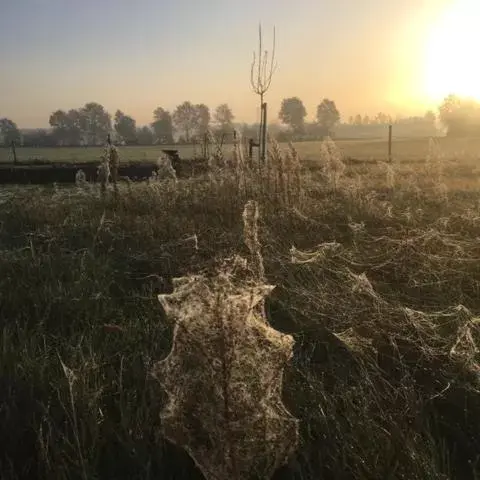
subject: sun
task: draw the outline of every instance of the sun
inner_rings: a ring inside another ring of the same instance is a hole
[[[479,53],[480,45],[480,30],[479,26],[480,14],[480,0],[452,0],[432,23],[428,32],[425,46],[423,68],[424,66],[424,94],[430,101],[438,101],[452,93],[460,96],[474,98],[480,101],[480,57]]]

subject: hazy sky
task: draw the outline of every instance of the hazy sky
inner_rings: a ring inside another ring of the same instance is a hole
[[[117,108],[135,117],[140,125],[150,122],[154,107],[173,108],[184,100],[206,104],[212,108],[225,101],[230,104],[238,121],[259,121],[257,100],[250,88],[250,67],[253,51],[256,47],[258,23],[263,22],[265,43],[270,49],[273,24],[277,30],[277,55],[278,69],[266,98],[270,107],[270,120],[276,119],[281,98],[298,95],[305,103],[309,119],[313,118],[316,105],[325,97],[335,100],[343,118],[356,113],[373,114],[381,110],[391,114],[422,112],[428,103],[421,93],[421,67],[426,31],[445,6],[456,2],[451,0],[5,0],[0,0],[0,117],[7,116],[23,127],[47,127],[49,114],[56,109],[77,108],[89,101],[100,102],[113,114]]]

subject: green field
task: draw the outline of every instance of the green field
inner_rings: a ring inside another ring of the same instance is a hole
[[[46,479],[131,479],[199,480],[203,478],[186,451],[164,439],[160,414],[166,403],[165,391],[152,373],[155,363],[166,357],[172,346],[173,325],[156,296],[172,291],[172,278],[202,274],[214,279],[234,255],[244,256],[252,270],[237,279],[246,289],[254,279],[253,266],[260,260],[247,249],[241,216],[248,199],[257,200],[260,212],[258,235],[266,282],[275,286],[265,304],[269,325],[294,337],[293,356],[285,366],[282,396],[286,408],[299,420],[300,444],[285,466],[276,471],[273,480],[366,479],[431,480],[477,480],[480,476],[480,204],[479,171],[476,163],[479,141],[440,140],[441,152],[427,159],[428,139],[395,141],[393,167],[380,162],[344,162],[320,157],[318,143],[299,144],[300,170],[289,167],[291,159],[274,152],[269,172],[223,170],[208,177],[121,185],[119,196],[101,197],[98,185],[59,187],[5,187],[0,194],[0,472],[1,480]],[[339,141],[344,154],[359,159],[385,159],[385,141]],[[216,443],[205,426],[213,421],[207,416],[188,420],[206,446]],[[230,407],[223,404],[211,414],[216,428],[228,433]],[[55,149],[44,152],[60,161],[68,154],[94,158],[94,149]],[[121,148],[123,157],[156,159],[160,149]],[[215,388],[207,384],[197,387],[189,406],[204,402]],[[196,318],[209,318],[192,299],[176,302]],[[199,366],[191,357],[183,372]],[[257,369],[250,364],[246,373],[253,379]],[[196,331],[193,339],[209,338]],[[177,372],[179,385],[185,376]]]
[[[98,160],[102,152],[102,148],[91,147],[59,148],[21,148],[17,149],[18,161],[24,161],[34,159],[42,159],[54,161],[73,162],[93,161]],[[388,144],[386,138],[373,140],[366,139],[358,140],[338,140],[337,144],[345,156],[362,159],[386,160],[388,153]],[[156,161],[162,154],[161,149],[178,149],[181,157],[186,158],[201,154],[201,147],[178,145],[168,146],[139,147],[120,147],[121,158],[128,161]],[[393,158],[400,161],[407,160],[420,160],[426,157],[429,146],[429,138],[394,139],[392,149]],[[440,138],[439,142],[444,153],[448,156],[456,156],[466,159],[477,159],[480,155],[480,139],[456,139]],[[321,142],[300,142],[295,145],[303,159],[312,160],[318,157]],[[3,148],[0,152],[0,163],[13,159],[10,150]],[[226,153],[230,152],[232,147],[228,145],[223,148]]]

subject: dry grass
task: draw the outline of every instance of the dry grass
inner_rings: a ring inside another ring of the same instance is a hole
[[[249,255],[243,240],[241,216],[246,199],[256,199],[260,206],[258,242],[262,249],[266,283],[277,286],[265,304],[270,325],[295,339],[294,357],[284,377],[283,396],[285,405],[300,422],[300,446],[288,465],[276,473],[274,479],[451,479],[476,479],[480,474],[479,322],[480,302],[480,226],[478,176],[471,162],[445,153],[440,167],[425,162],[396,164],[388,171],[383,164],[354,164],[344,160],[345,168],[332,185],[326,166],[306,162],[293,169],[295,152],[283,153],[272,144],[272,160],[260,170],[243,165],[238,151],[231,164],[220,158],[210,178],[159,182],[121,187],[118,201],[86,188],[45,189],[27,188],[6,190],[0,199],[0,313],[0,470],[2,479],[46,478],[189,479],[202,477],[186,453],[162,439],[160,415],[167,398],[150,373],[154,364],[171,350],[172,328],[157,300],[157,294],[172,292],[172,278],[194,274],[211,275],[232,254]]]

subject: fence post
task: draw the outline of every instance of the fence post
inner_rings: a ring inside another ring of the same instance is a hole
[[[253,155],[253,144],[254,142],[252,138],[250,138],[249,141],[249,148],[248,153],[250,160],[252,159]]]
[[[392,131],[393,127],[391,123],[389,126],[389,130],[388,147],[388,161],[391,162],[392,162]]]
[[[209,157],[209,143],[208,134],[206,133],[204,133],[202,137],[203,142],[202,145],[202,156],[205,160],[206,159]]]
[[[262,131],[260,143],[261,143],[261,148],[260,152],[261,162],[265,164],[266,152],[266,145],[267,137],[266,139],[267,129],[267,104],[265,101],[262,105],[262,116],[261,114],[262,122]]]
[[[15,141],[13,139],[11,142],[11,147],[13,158],[14,164],[17,164],[18,162],[16,151]]]

